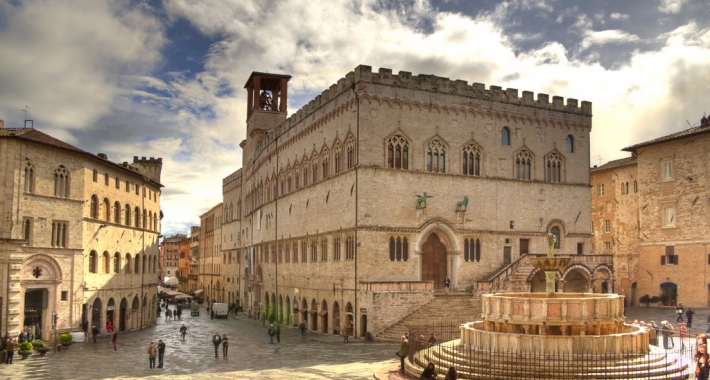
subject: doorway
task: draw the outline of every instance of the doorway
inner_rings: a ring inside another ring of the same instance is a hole
[[[126,322],[128,318],[127,305],[127,301],[124,297],[120,303],[119,322],[119,331],[126,331]]]
[[[95,327],[100,331],[101,327],[101,320],[102,302],[100,298],[96,298],[96,299],[93,304],[92,309],[92,317],[91,324],[92,328]]]
[[[528,239],[520,239],[520,256],[522,256],[524,254],[528,254],[529,252],[529,244],[530,240]]]
[[[677,302],[677,285],[671,282],[667,282],[660,285],[661,291],[661,302],[663,306],[675,306]]]
[[[361,321],[360,336],[363,337],[367,337],[367,316],[366,314],[362,314],[361,317]]]
[[[445,280],[447,276],[447,258],[446,247],[441,242],[437,234],[432,233],[428,238],[422,249],[422,281],[434,281],[434,288],[443,288]]]
[[[507,246],[505,247],[504,248],[504,258],[503,256],[504,265],[508,265],[512,262],[511,255],[511,247]]]
[[[25,291],[24,328],[33,334],[37,339],[41,339],[43,331],[43,322],[46,315],[48,300],[48,293],[47,289],[33,289]]]
[[[323,300],[321,310],[318,315],[321,317],[321,332],[327,334],[328,332],[328,308],[327,304],[325,300]]]
[[[115,303],[113,298],[110,298],[107,304],[106,319],[106,323],[108,326],[108,322],[111,322],[112,326],[116,326],[115,325],[114,317]]]

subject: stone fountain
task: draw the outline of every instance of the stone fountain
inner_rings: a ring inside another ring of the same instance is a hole
[[[647,328],[625,324],[623,296],[615,294],[577,293],[555,293],[555,278],[557,273],[567,267],[571,258],[554,256],[555,235],[549,233],[546,237],[548,253],[531,258],[533,265],[546,273],[546,293],[510,293],[486,294],[482,296],[482,321],[460,324],[460,339],[441,344],[438,348],[422,350],[414,356],[415,362],[406,370],[415,376],[428,361],[434,361],[442,372],[455,363],[461,378],[499,378],[496,374],[512,371],[516,379],[575,378],[645,379],[659,377],[674,379],[687,376],[688,366],[676,360],[660,360],[667,357],[664,351],[650,344]],[[587,373],[580,373],[580,366],[573,363],[584,360]],[[530,361],[537,362],[530,371]]]

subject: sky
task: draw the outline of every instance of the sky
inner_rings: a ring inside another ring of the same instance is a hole
[[[484,0],[135,0],[36,1],[0,0],[0,117],[8,128],[22,127],[26,108],[35,128],[92,153],[106,153],[113,162],[132,161],[133,156],[163,157],[161,206],[165,215],[161,225],[165,235],[189,232],[189,225],[199,225],[199,216],[221,201],[221,180],[242,166],[239,144],[246,136],[246,92],[243,87],[251,71],[290,74],[288,112],[293,113],[358,65],[427,74],[559,96],[592,102],[591,163],[600,164],[629,155],[620,148],[695,126],[710,107],[710,6],[704,0],[636,0],[612,1],[536,0],[488,1]]]

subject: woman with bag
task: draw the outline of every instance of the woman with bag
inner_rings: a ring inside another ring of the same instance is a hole
[[[404,361],[405,359],[408,355],[409,348],[409,344],[405,336],[402,336],[400,341],[401,341],[399,350],[396,354],[400,359],[401,365],[400,369],[404,374]]]

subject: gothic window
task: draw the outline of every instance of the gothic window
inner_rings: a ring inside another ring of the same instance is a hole
[[[315,240],[311,242],[311,260],[309,260],[313,263],[317,262],[317,243]]]
[[[327,238],[323,238],[323,239],[321,242],[321,262],[326,262],[328,261]]]
[[[329,151],[325,148],[323,152],[321,155],[321,159],[322,165],[321,163],[322,169],[322,179],[326,179],[329,175]]]
[[[404,169],[408,169],[408,163],[409,143],[405,138],[399,135],[396,135],[389,138],[387,142],[387,164],[389,168]]]
[[[480,262],[480,240],[471,238],[472,239],[464,239],[464,262]]]
[[[140,208],[138,207],[136,207],[134,211],[134,226],[140,228],[141,226],[141,215]]]
[[[522,180],[530,180],[531,178],[532,156],[530,152],[526,150],[522,150],[516,154],[515,159],[515,178]]]
[[[354,139],[351,135],[346,142],[345,147],[346,145],[346,151],[347,169],[353,168],[355,163],[355,153],[354,146],[355,144]]]
[[[426,170],[432,172],[438,172],[445,173],[445,146],[439,139],[431,141],[428,145],[426,155]]]
[[[389,248],[390,252],[389,253],[390,261],[408,261],[408,243],[407,238],[396,237],[390,237]]]
[[[278,189],[277,185],[278,185],[276,177],[272,175],[272,199],[276,199],[278,191]]]
[[[280,194],[283,196],[283,195],[287,193],[285,191],[285,187],[286,181],[285,183],[283,172],[279,177],[279,181],[281,184]]]
[[[334,174],[338,174],[342,169],[342,147],[340,143],[341,142],[337,142],[334,148],[334,165],[333,170]]]
[[[68,236],[67,227],[67,222],[52,222],[52,247],[59,247],[66,248],[67,244],[67,234]]]
[[[94,219],[98,219],[99,211],[98,199],[96,195],[92,195],[91,199],[90,208],[90,217]]]
[[[308,184],[308,174],[309,162],[308,160],[304,160],[302,163],[302,167],[303,187],[306,187]]]
[[[300,169],[297,165],[294,169],[294,185],[296,190],[298,190],[300,187]]]
[[[467,175],[480,176],[481,174],[480,168],[481,160],[481,153],[479,148],[472,144],[470,144],[463,148],[463,160],[462,162],[463,174]]]
[[[113,264],[114,268],[113,273],[114,273],[118,274],[120,270],[120,253],[118,252],[116,252],[113,257]]]
[[[345,245],[346,261],[353,261],[354,259],[354,240],[352,236],[347,236],[349,237],[346,237]]]
[[[110,266],[111,262],[110,255],[108,251],[105,251],[103,254],[104,273],[106,274],[110,274]]]
[[[293,254],[293,263],[298,263],[298,244],[299,243],[295,242],[292,244]]]
[[[318,177],[319,167],[317,159],[314,159],[312,165],[312,171],[311,169],[312,177],[312,183],[314,184],[318,181]]]
[[[119,202],[117,200],[114,204],[113,213],[114,219],[114,223],[120,224],[121,220],[121,207]]]
[[[561,238],[560,229],[558,226],[554,226],[550,229],[550,233],[552,233],[556,238],[556,242],[555,240],[554,247],[555,249],[559,249],[561,245]]]
[[[92,250],[89,255],[89,273],[97,273],[97,266],[98,257],[97,252]]]
[[[566,152],[569,153],[573,153],[574,151],[574,138],[570,135],[568,135],[566,139]]]
[[[290,170],[289,169],[287,180],[287,192],[290,193],[291,193],[292,189],[292,174]]]
[[[550,153],[546,158],[546,168],[545,166],[546,174],[546,182],[561,182],[562,164],[562,160],[560,156],[556,153]]]
[[[24,177],[24,191],[27,193],[35,193],[35,183],[34,168],[32,162],[26,158],[25,170]]]
[[[509,131],[508,127],[503,127],[501,131],[501,139],[502,145],[510,145],[510,129]]]
[[[68,198],[70,193],[70,179],[69,172],[65,166],[61,165],[54,171],[54,195],[57,197]]]
[[[239,200],[237,204],[237,218],[240,219],[241,219],[241,200]]]
[[[291,259],[290,250],[290,244],[287,243],[285,246],[285,257],[284,255],[285,261],[286,263],[290,263]]]
[[[339,261],[341,260],[340,249],[340,237],[334,237],[333,242],[333,261]]]
[[[301,262],[303,263],[307,263],[307,243],[306,241],[302,241],[301,244]]]

